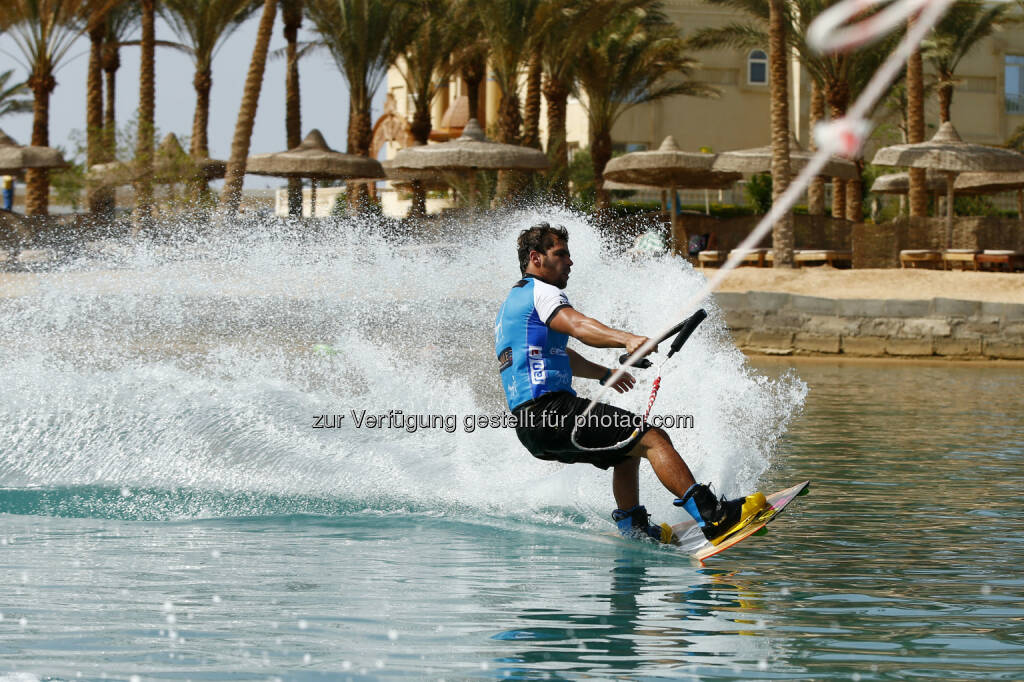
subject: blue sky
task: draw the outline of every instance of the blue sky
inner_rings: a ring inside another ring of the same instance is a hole
[[[213,158],[227,159],[259,19],[259,11],[229,39],[214,59],[209,132],[209,145]],[[302,127],[304,136],[311,128],[319,128],[332,148],[345,152],[348,114],[348,88],[339,71],[326,52],[318,52],[300,61],[300,81],[302,92]],[[183,138],[190,135],[196,96],[192,84],[194,68],[188,56],[175,50],[158,47],[156,55],[156,125],[160,135],[172,132]],[[81,37],[71,49],[63,66],[56,75],[57,85],[51,99],[49,134],[51,145],[72,148],[72,131],[85,129],[85,88],[88,63],[88,41]],[[284,58],[268,60],[249,154],[280,151],[285,148],[284,105],[285,62]],[[119,127],[133,117],[138,105],[138,47],[126,47],[121,50],[122,65],[117,76],[117,118]],[[21,144],[29,144],[31,134],[32,114],[18,114],[0,118],[0,128]],[[15,79],[24,80],[28,75],[15,57],[20,55],[10,37],[0,35],[0,71],[15,69]],[[284,180],[247,175],[245,186],[250,188],[283,186]],[[278,12],[270,51],[285,47],[281,19]],[[174,40],[174,34],[159,18],[156,27],[157,39]],[[385,95],[383,84],[376,96],[372,114],[374,121],[380,115]],[[302,29],[299,40],[309,40],[312,34]]]

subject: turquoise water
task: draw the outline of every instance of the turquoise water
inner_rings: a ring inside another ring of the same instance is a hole
[[[465,429],[465,416],[501,412],[488,341],[494,305],[517,273],[507,257],[516,229],[534,217],[520,215],[449,250],[447,260],[334,234],[286,239],[258,235],[211,260],[207,243],[165,251],[149,245],[82,259],[0,304],[0,386],[0,679],[907,679],[1020,679],[1024,674],[1024,515],[1017,501],[1024,482],[1021,367],[932,366],[744,359],[731,345],[716,311],[665,372],[656,412],[693,414],[696,427],[671,434],[699,475],[731,495],[757,486],[768,491],[811,477],[814,489],[761,536],[699,566],[677,551],[612,538],[607,474],[585,467],[560,467],[530,459],[507,429]],[[603,255],[590,228],[568,216],[577,268],[568,292],[576,306],[620,324],[655,330],[670,307],[699,283],[699,276],[669,262],[625,263]],[[456,416],[456,429],[355,428],[351,409]],[[646,504],[663,520],[677,513],[648,470],[642,480]],[[338,429],[313,429],[318,417],[345,414]],[[634,301],[608,301],[607,290],[645,292]],[[647,401],[639,392],[616,400],[633,408]]]

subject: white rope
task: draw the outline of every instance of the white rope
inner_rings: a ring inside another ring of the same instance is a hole
[[[840,28],[844,22],[869,8],[889,0],[844,0],[816,17],[808,31],[808,41],[821,52],[839,51],[853,45],[862,45],[881,36],[900,25],[923,7],[923,11],[893,52],[876,72],[867,86],[843,118],[816,126],[815,137],[820,148],[757,225],[731,253],[724,264],[701,289],[683,304],[678,320],[690,314],[719,286],[729,273],[739,265],[744,255],[765,237],[776,223],[793,207],[802,193],[825,166],[832,154],[839,154],[851,158],[856,156],[871,129],[867,115],[898,75],[902,67],[927,33],[955,0],[898,0],[874,17],[885,15],[885,20],[869,18],[846,29]],[[673,322],[635,351],[628,360],[612,373],[604,386],[611,386],[631,367],[655,347],[654,339],[661,338],[673,328]],[[593,398],[582,416],[587,417],[597,402],[597,398]]]

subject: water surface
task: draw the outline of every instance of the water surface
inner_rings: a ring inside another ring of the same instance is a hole
[[[258,234],[217,259],[184,245],[172,253],[144,245],[73,264],[0,305],[0,580],[0,671],[14,679],[907,679],[1020,679],[1024,670],[1024,561],[1022,368],[745,359],[732,345],[717,309],[666,370],[656,412],[693,414],[696,428],[671,433],[698,475],[726,493],[777,489],[809,477],[814,486],[769,531],[699,566],[680,552],[612,538],[608,474],[586,467],[563,467],[530,459],[508,429],[465,429],[464,417],[502,411],[489,343],[495,305],[519,273],[508,257],[516,230],[536,218],[525,213],[463,242],[441,261],[370,238],[353,243],[348,232],[290,239]],[[666,311],[700,285],[700,275],[668,261],[628,262],[604,254],[590,226],[568,215],[576,264],[569,297],[584,311],[634,329],[659,329]],[[355,428],[350,412],[456,415],[456,429]],[[677,520],[670,500],[647,470],[642,481],[645,501],[660,520]],[[646,402],[646,388],[616,401],[634,409]],[[345,415],[338,429],[312,428],[324,416]],[[608,291],[644,293],[619,302]]]

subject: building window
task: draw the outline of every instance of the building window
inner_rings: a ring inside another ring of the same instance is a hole
[[[764,85],[768,83],[768,77],[767,73],[768,61],[766,53],[760,50],[752,50],[748,56],[748,84]]]
[[[1024,56],[1018,55],[1006,55],[1004,70],[1004,90],[1007,113],[1018,114],[1024,114]]]

